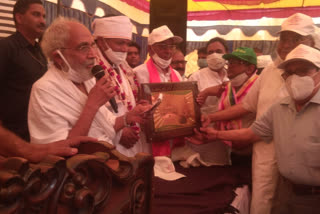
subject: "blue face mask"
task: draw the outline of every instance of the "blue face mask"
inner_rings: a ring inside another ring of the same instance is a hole
[[[198,58],[197,63],[200,68],[208,67],[207,60],[205,59],[199,59]]]

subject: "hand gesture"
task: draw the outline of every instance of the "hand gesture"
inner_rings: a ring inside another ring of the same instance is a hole
[[[90,103],[90,106],[95,106],[93,107],[99,108],[116,95],[116,93],[113,86],[111,80],[110,82],[107,76],[105,76],[98,80],[96,84],[90,91],[88,95],[88,101],[86,102]]]
[[[145,123],[146,118],[147,120],[147,115],[143,114],[153,106],[147,103],[142,103],[144,104],[139,104],[130,111],[127,114],[126,119],[127,124],[136,123],[136,122],[141,124]]]
[[[67,139],[58,141],[47,144],[48,145],[48,154],[59,156],[68,156],[75,155],[78,151],[78,149],[74,147],[76,147],[83,142],[98,142],[97,139],[91,138],[92,137],[80,136],[76,136],[78,137],[74,137]],[[42,144],[45,145],[46,145],[46,144]]]
[[[121,138],[119,143],[126,148],[129,149],[133,147],[139,139],[139,133],[140,133],[139,129],[136,129],[132,127],[126,127],[122,129],[122,133]]]
[[[202,115],[201,117],[202,127],[206,128],[207,127],[211,124],[211,120],[209,115]]]
[[[185,140],[186,140],[193,144],[199,145],[207,143],[206,140],[207,140],[204,134],[203,134],[196,129],[194,129],[195,134],[194,135],[190,137],[186,137]]]
[[[210,87],[205,89],[198,94],[197,99],[196,99],[199,105],[203,105],[205,102],[208,96],[213,96],[220,97],[223,92],[225,89],[227,82],[225,82],[220,85]]]
[[[198,94],[198,95],[196,99],[197,103],[201,106],[204,104],[208,96],[206,89],[202,91]]]
[[[204,128],[200,128],[200,130],[204,138],[208,140],[215,140],[217,139],[217,135],[218,131],[211,127],[208,127]]]

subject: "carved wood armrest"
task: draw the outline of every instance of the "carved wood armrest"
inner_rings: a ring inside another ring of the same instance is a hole
[[[0,213],[44,213],[48,214],[81,213],[150,213],[152,193],[152,181],[154,160],[151,156],[144,154],[139,154],[132,158],[125,157],[115,150],[114,146],[105,142],[97,143],[84,143],[79,146],[79,154],[67,159],[54,156],[49,156],[41,162],[36,164],[32,164],[20,157],[6,158],[0,157]]]

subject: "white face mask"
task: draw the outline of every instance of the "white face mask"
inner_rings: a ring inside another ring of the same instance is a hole
[[[314,81],[312,77],[316,75],[317,73],[313,74],[315,75],[309,76],[299,76],[295,74],[290,75],[286,80],[285,83],[287,90],[289,94],[293,99],[297,101],[301,101],[305,99],[311,95],[314,89],[316,87],[320,84],[319,82],[316,86],[314,85]]]
[[[163,59],[158,56],[158,55],[153,49],[151,45],[152,50],[153,50],[154,54],[152,57],[152,58],[155,62],[160,68],[165,69],[169,67],[171,63],[172,59],[172,57],[168,60]]]
[[[230,81],[232,86],[234,87],[238,87],[245,83],[247,80],[248,79],[248,75],[244,72],[245,73],[242,73],[238,75],[232,79]]]
[[[82,83],[92,78],[93,76],[90,70],[89,70],[85,68],[79,69],[76,71],[72,68],[66,59],[63,55],[60,50],[57,50],[57,52],[60,56],[64,62],[67,66],[68,67],[66,73],[67,71],[68,76],[68,80],[69,79],[74,82],[78,83]]]
[[[118,65],[125,61],[127,56],[127,52],[118,52],[114,51],[110,48],[106,42],[105,43],[108,48],[108,49],[104,51],[104,53],[111,62],[117,65]]]
[[[165,60],[161,58],[155,53],[152,57],[155,62],[160,68],[165,69],[171,64],[172,58],[168,59],[170,60]]]
[[[208,64],[208,66],[211,70],[215,71],[219,71],[220,70],[225,66],[226,62],[226,60],[222,58],[223,54],[213,53],[209,55],[208,55],[206,59]]]

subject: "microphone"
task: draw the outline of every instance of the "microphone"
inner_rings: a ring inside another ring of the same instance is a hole
[[[94,75],[97,81],[103,77],[105,75],[104,70],[101,65],[95,65],[92,69],[91,71],[93,75],[93,77]],[[112,97],[109,101],[110,104],[112,108],[115,113],[118,113],[118,107],[116,101],[114,97]]]

